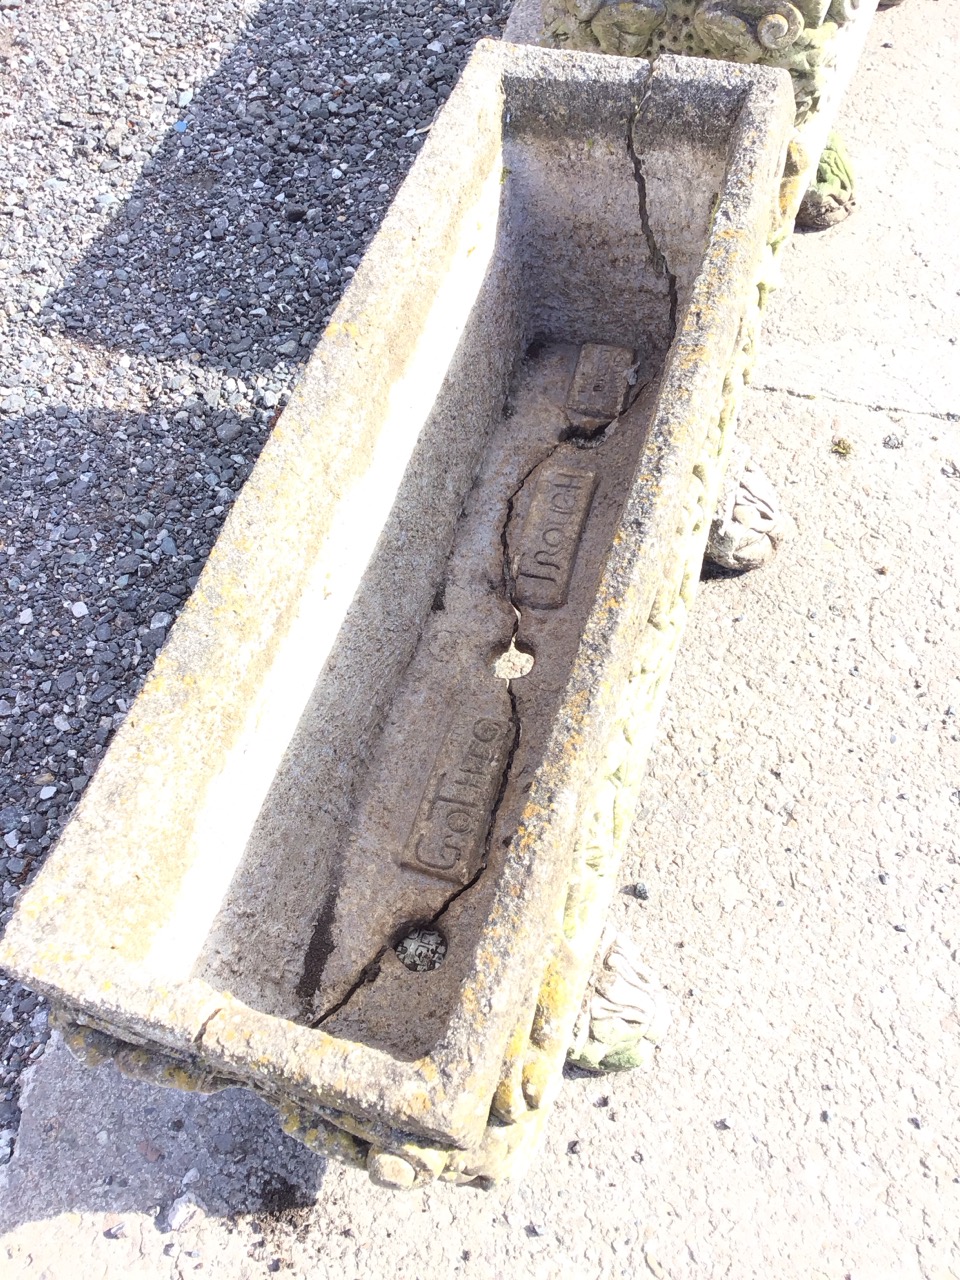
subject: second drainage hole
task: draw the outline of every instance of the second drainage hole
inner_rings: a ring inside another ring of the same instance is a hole
[[[402,964],[408,969],[415,972],[425,972],[438,969],[447,953],[447,943],[442,933],[432,926],[419,926],[409,930],[395,945],[395,951]]]
[[[493,671],[498,678],[508,681],[525,676],[532,670],[535,662],[533,654],[518,648],[512,639],[507,649],[497,656],[493,662]]]

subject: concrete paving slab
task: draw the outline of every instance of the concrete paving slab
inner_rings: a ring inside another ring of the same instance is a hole
[[[956,344],[960,328],[960,247],[955,206],[957,193],[956,145],[960,108],[960,88],[954,68],[957,15],[944,0],[907,0],[907,4],[877,14],[858,74],[839,122],[853,159],[860,205],[854,216],[824,237],[815,233],[796,236],[789,255],[789,276],[798,286],[789,302],[783,294],[769,315],[753,384],[867,404],[941,414],[957,413],[960,402],[960,356]]]
[[[540,1158],[523,1183],[484,1193],[441,1186],[390,1195],[370,1186],[362,1173],[325,1164],[285,1140],[265,1107],[235,1090],[203,1100],[129,1083],[107,1068],[88,1073],[55,1044],[32,1072],[17,1151],[0,1184],[0,1275],[32,1277],[470,1276],[855,1277],[859,1280],[947,1280],[960,1275],[960,603],[960,427],[956,361],[958,245],[953,228],[960,170],[956,79],[960,14],[942,0],[912,0],[878,18],[843,120],[860,179],[860,207],[848,224],[793,243],[741,428],[796,519],[798,532],[767,571],[705,582],[677,665],[623,880],[646,885],[646,899],[619,894],[615,915],[671,990],[675,1023],[650,1073],[567,1080]]]

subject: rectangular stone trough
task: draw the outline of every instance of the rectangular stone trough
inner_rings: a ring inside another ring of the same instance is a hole
[[[386,1183],[497,1177],[532,1139],[556,1084],[587,980],[659,700],[694,588],[752,331],[793,107],[785,73],[663,57],[658,64],[482,43],[444,109],[232,511],[195,591],[53,855],[16,910],[0,962],[53,1001],[69,1043],[89,1058],[184,1087],[252,1086],[282,1108],[289,1129],[314,1146],[363,1161]]]

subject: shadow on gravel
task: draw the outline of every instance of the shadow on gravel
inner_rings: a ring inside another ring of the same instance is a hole
[[[265,4],[216,74],[179,109],[179,118],[135,186],[133,193],[66,285],[50,300],[45,318],[78,339],[165,361],[183,358],[236,375],[276,367],[289,368],[308,356],[477,37],[455,3],[434,6],[426,29],[413,7],[351,0],[340,6],[282,0]],[[107,165],[135,145],[145,123],[127,114],[118,117],[102,140]]]
[[[0,642],[0,746],[4,751],[0,780],[5,802],[0,817],[4,832],[19,833],[19,871],[6,867],[17,887],[25,883],[94,773],[110,736],[123,717],[195,581],[237,488],[250,470],[255,456],[237,441],[229,451],[209,441],[176,439],[165,416],[96,410],[76,411],[64,404],[45,421],[13,422],[11,436],[30,436],[34,448],[24,451],[0,482],[0,506],[17,506],[15,526],[5,537],[10,559],[6,587],[21,597],[13,616],[7,615]]]
[[[68,111],[58,122],[70,130],[77,161],[97,164],[102,190],[96,202],[113,217],[68,278],[17,331],[25,392],[8,398],[0,428],[6,463],[0,498],[7,566],[0,590],[0,833],[5,839],[0,927],[74,809],[187,596],[265,437],[478,36],[496,34],[509,4],[468,0],[268,0],[254,16],[218,68],[199,88],[178,92],[176,119],[121,204],[123,170],[155,142],[154,106],[188,70],[194,36],[165,14],[166,27],[142,37],[149,54],[163,47],[158,85],[143,78],[116,97],[116,116]],[[4,1021],[0,1028],[0,1164],[16,1131],[18,1075],[39,1052],[46,1035],[42,1001],[0,976]],[[25,278],[46,272],[43,231],[35,229],[17,267]],[[58,372],[33,375],[53,346],[56,340]],[[45,182],[71,185],[68,169]],[[60,87],[53,84],[49,104],[54,112]]]
[[[454,0],[435,4],[269,0],[212,77],[189,100],[123,206],[30,326],[72,339],[90,354],[65,377],[78,396],[34,402],[43,410],[0,419],[7,466],[0,483],[0,512],[8,561],[0,600],[0,828],[23,866],[10,872],[18,889],[55,838],[182,606],[288,392],[481,30],[496,35],[501,5],[483,6],[494,17],[485,28]],[[127,97],[122,118],[94,122],[81,144],[113,164],[148,127],[133,114]],[[103,348],[124,356],[104,369]]]
[[[170,1223],[186,1211],[228,1218],[252,1214],[261,1222],[315,1204],[328,1163],[280,1131],[275,1111],[247,1090],[232,1089],[206,1097],[131,1081],[108,1066],[92,1071],[75,1061],[60,1041],[55,1039],[30,1078],[17,1158],[0,1175],[0,1235],[22,1224],[77,1212],[146,1214],[160,1233],[176,1239]]]

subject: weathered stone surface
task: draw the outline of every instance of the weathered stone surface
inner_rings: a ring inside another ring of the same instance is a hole
[[[167,1280],[174,1265],[153,1214],[179,1196],[185,1171],[210,1212],[178,1238],[181,1270],[222,1280],[262,1276],[274,1258],[283,1275],[328,1280],[398,1274],[534,1277],[576,1275],[644,1276],[647,1256],[673,1280],[849,1274],[915,1280],[960,1272],[956,1178],[960,1148],[960,969],[943,940],[956,939],[956,780],[960,763],[960,573],[960,484],[943,472],[960,443],[945,382],[960,378],[947,357],[960,320],[960,298],[942,291],[960,272],[952,199],[960,140],[948,127],[960,93],[952,69],[960,49],[960,11],[914,0],[876,24],[843,123],[860,157],[862,191],[880,215],[853,219],[825,240],[798,236],[784,262],[787,280],[766,311],[760,361],[738,417],[738,432],[789,497],[803,534],[782,549],[774,573],[704,581],[678,657],[610,918],[638,944],[670,990],[674,1021],[650,1071],[566,1079],[543,1148],[522,1182],[475,1196],[441,1184],[408,1195],[383,1193],[358,1169],[339,1167],[284,1140],[268,1107],[240,1089],[200,1099],[80,1068],[54,1040],[30,1075],[21,1136],[0,1197],[3,1256],[11,1274],[76,1280],[76,1261],[111,1280]],[[837,429],[856,446],[850,461],[828,452]],[[897,660],[905,640],[916,656],[911,672]],[[136,1149],[150,1142],[165,1154],[153,1164]],[[621,891],[643,880],[648,901]]]
[[[56,1000],[75,1048],[94,1059],[113,1056],[130,1072],[201,1088],[244,1082],[284,1108],[286,1126],[310,1145],[362,1163],[391,1186],[414,1177],[495,1178],[529,1154],[558,1083],[646,748],[694,587],[752,335],[771,238],[779,228],[778,185],[792,106],[786,76],[766,70],[664,58],[656,66],[487,44],[478,50],[331,323],[130,715],[56,851],[19,907],[0,954],[3,963]],[[601,345],[642,353],[646,375],[605,430],[570,436],[569,391],[584,349]],[[557,551],[553,594],[531,602],[522,583],[539,550]],[[432,968],[405,964],[404,938],[439,932]],[[505,680],[496,665],[508,649],[533,656],[532,670]],[[513,1123],[487,1126],[492,1106]]]
[[[807,188],[816,183],[821,156],[829,169],[832,161],[825,155],[830,129],[861,53],[877,0],[715,0],[567,0],[517,0],[503,36],[512,41],[654,59],[664,52],[778,67],[790,72],[796,104],[796,127],[784,176],[782,199],[785,229],[790,229]],[[830,201],[831,221],[817,221],[818,227],[836,220],[836,201]],[[843,205],[852,208],[852,192]]]

